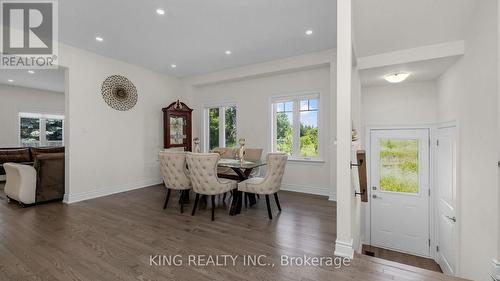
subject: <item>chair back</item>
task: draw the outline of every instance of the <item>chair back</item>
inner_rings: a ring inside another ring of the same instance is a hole
[[[173,147],[169,148],[165,148],[164,151],[185,151],[185,148],[183,147]]]
[[[264,182],[268,188],[270,188],[269,192],[274,193],[280,190],[282,180],[287,162],[288,155],[285,153],[269,153],[267,156],[267,168],[266,175],[264,179]]]
[[[246,147],[245,152],[244,160],[249,161],[260,161],[262,156],[263,149],[251,148],[247,148]]]
[[[231,159],[235,159],[237,150],[234,148],[221,147],[217,147],[212,150],[213,153],[218,153],[220,156],[220,158]]]
[[[180,151],[170,150],[160,151],[159,153],[161,173],[166,187],[173,189],[181,190],[190,189],[192,185],[189,177],[186,170],[186,152]]]
[[[220,156],[218,153],[190,153],[190,151],[187,155],[187,162],[190,176],[194,192],[206,195],[220,194],[223,190],[227,189],[219,180],[217,176],[217,164],[219,160]]]

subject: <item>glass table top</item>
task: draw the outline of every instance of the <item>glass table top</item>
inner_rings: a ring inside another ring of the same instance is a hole
[[[220,167],[239,168],[246,169],[250,169],[266,165],[267,164],[266,162],[261,160],[255,161],[245,161],[241,162],[240,160],[234,159],[221,158],[220,160],[219,158],[218,166]]]

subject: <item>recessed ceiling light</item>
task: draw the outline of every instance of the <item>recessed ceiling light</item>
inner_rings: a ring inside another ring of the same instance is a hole
[[[410,75],[410,73],[402,72],[397,72],[399,73],[394,73],[385,75],[384,78],[384,79],[390,83],[398,83],[402,82],[407,79]]]
[[[36,73],[32,70],[28,70],[28,73],[32,74]]]
[[[160,8],[156,10],[156,13],[159,15],[164,15],[165,14],[165,10]]]
[[[231,55],[232,53],[232,51],[228,50],[226,50],[225,53],[227,55]]]
[[[313,34],[315,32],[313,30],[309,29],[310,30],[306,30],[305,33],[308,37],[309,36]]]
[[[103,38],[98,36],[98,37],[95,38],[95,40],[99,42],[103,42],[104,39]]]
[[[12,79],[8,79],[8,82],[12,82],[11,83],[15,81]]]
[[[178,66],[175,64],[171,64],[171,68],[176,68]]]

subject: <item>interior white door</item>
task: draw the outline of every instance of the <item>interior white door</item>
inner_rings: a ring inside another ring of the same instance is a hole
[[[371,243],[375,246],[426,257],[430,256],[429,205],[429,129],[393,129],[389,130],[371,130],[370,172],[371,182]]]
[[[437,242],[436,240],[437,250],[437,261],[444,273],[451,275],[455,275],[456,271],[456,259],[457,251],[456,247],[457,243],[456,228],[456,143],[456,127],[438,129],[437,133],[436,150],[436,169],[437,207],[436,218]]]

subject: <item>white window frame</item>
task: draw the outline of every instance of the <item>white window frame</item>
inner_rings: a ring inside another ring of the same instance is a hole
[[[209,143],[209,135],[210,137],[209,128],[209,110],[213,108],[219,108],[219,147],[225,147],[226,136],[225,123],[225,111],[221,108],[232,107],[236,107],[236,135],[239,136],[239,131],[238,127],[239,123],[238,118],[238,111],[239,113],[238,106],[233,102],[220,102],[218,103],[212,103],[204,105],[203,121],[203,152],[210,152]]]
[[[292,125],[293,141],[292,155],[288,157],[290,161],[319,162],[324,162],[323,157],[324,154],[323,149],[323,140],[322,136],[323,132],[323,106],[320,92],[310,92],[306,93],[301,93],[283,96],[275,96],[271,98],[271,151],[277,152],[277,126],[276,122],[277,112],[277,103],[293,101],[293,123]],[[316,157],[308,157],[300,155],[300,100],[304,100],[306,99],[318,99],[318,153]]]
[[[39,120],[40,136],[39,137],[38,146],[50,146],[50,141],[47,140],[46,135],[46,127],[47,119],[55,119],[62,120],[63,124],[62,145],[63,147],[65,143],[64,137],[65,133],[65,116],[61,114],[33,113],[35,112],[18,112],[18,120],[17,129],[18,143],[21,148],[23,145],[21,137],[21,118],[31,118]]]

